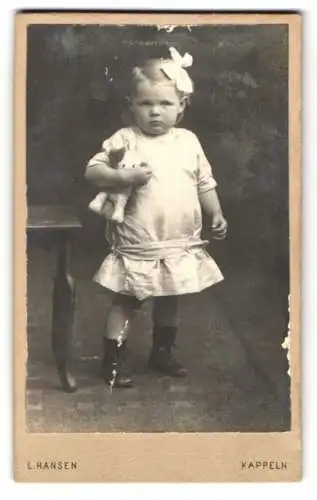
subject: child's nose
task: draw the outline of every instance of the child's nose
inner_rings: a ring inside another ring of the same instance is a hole
[[[160,114],[160,111],[158,106],[153,106],[150,111],[151,116],[156,116]]]

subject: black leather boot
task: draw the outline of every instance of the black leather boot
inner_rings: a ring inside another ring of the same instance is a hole
[[[177,331],[177,327],[165,327],[154,325],[153,336],[153,344],[149,359],[149,367],[154,370],[172,377],[184,377],[187,375],[187,371],[175,358],[172,353],[172,349],[174,345]]]
[[[102,377],[106,383],[112,387],[121,388],[129,388],[133,386],[133,381],[129,375],[125,373],[124,366],[124,355],[126,340],[120,343],[120,341],[112,339],[105,338],[103,339],[104,345],[104,353],[102,363]]]

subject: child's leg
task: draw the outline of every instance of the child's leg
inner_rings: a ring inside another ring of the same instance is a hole
[[[126,374],[124,374],[123,357],[125,346],[131,322],[136,312],[141,305],[140,301],[133,297],[118,294],[115,298],[107,317],[104,335],[104,353],[102,365],[103,377],[106,383],[111,386],[127,388],[132,387],[133,383],[132,379]]]
[[[179,300],[178,296],[166,296],[164,297],[158,297],[154,299],[153,314],[153,344],[149,360],[149,366],[153,369],[162,373],[175,377],[182,377],[187,375],[186,369],[176,360],[172,354],[172,349],[175,343],[178,326],[178,312]]]
[[[128,333],[130,329],[130,325],[136,312],[140,307],[142,303],[134,297],[123,295],[117,294],[112,304],[111,308],[109,312],[106,320],[105,337],[109,339],[123,341],[127,340]]]
[[[179,296],[164,296],[162,297],[157,297],[154,299],[153,310],[153,324],[164,327],[178,327],[178,316]]]

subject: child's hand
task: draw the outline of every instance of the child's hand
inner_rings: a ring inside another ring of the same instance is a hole
[[[118,175],[120,176],[123,183],[128,187],[134,187],[141,186],[147,183],[150,179],[152,175],[152,171],[148,165],[144,163],[139,167],[131,168],[127,168],[121,169],[117,171]]]
[[[221,213],[218,213],[213,216],[212,221],[211,230],[212,228],[212,235],[213,239],[219,240],[223,240],[226,236],[227,232],[227,222]]]

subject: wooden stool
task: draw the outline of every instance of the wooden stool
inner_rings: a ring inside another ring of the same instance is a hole
[[[72,392],[76,391],[76,381],[70,370],[73,326],[75,299],[75,291],[74,280],[69,273],[69,261],[70,239],[74,231],[82,227],[72,207],[60,206],[30,206],[28,210],[28,215],[27,228],[28,234],[37,234],[42,239],[46,246],[53,247],[56,255],[56,271],[53,288],[52,315],[52,328],[51,332],[52,346],[52,350],[63,389],[68,392]]]

